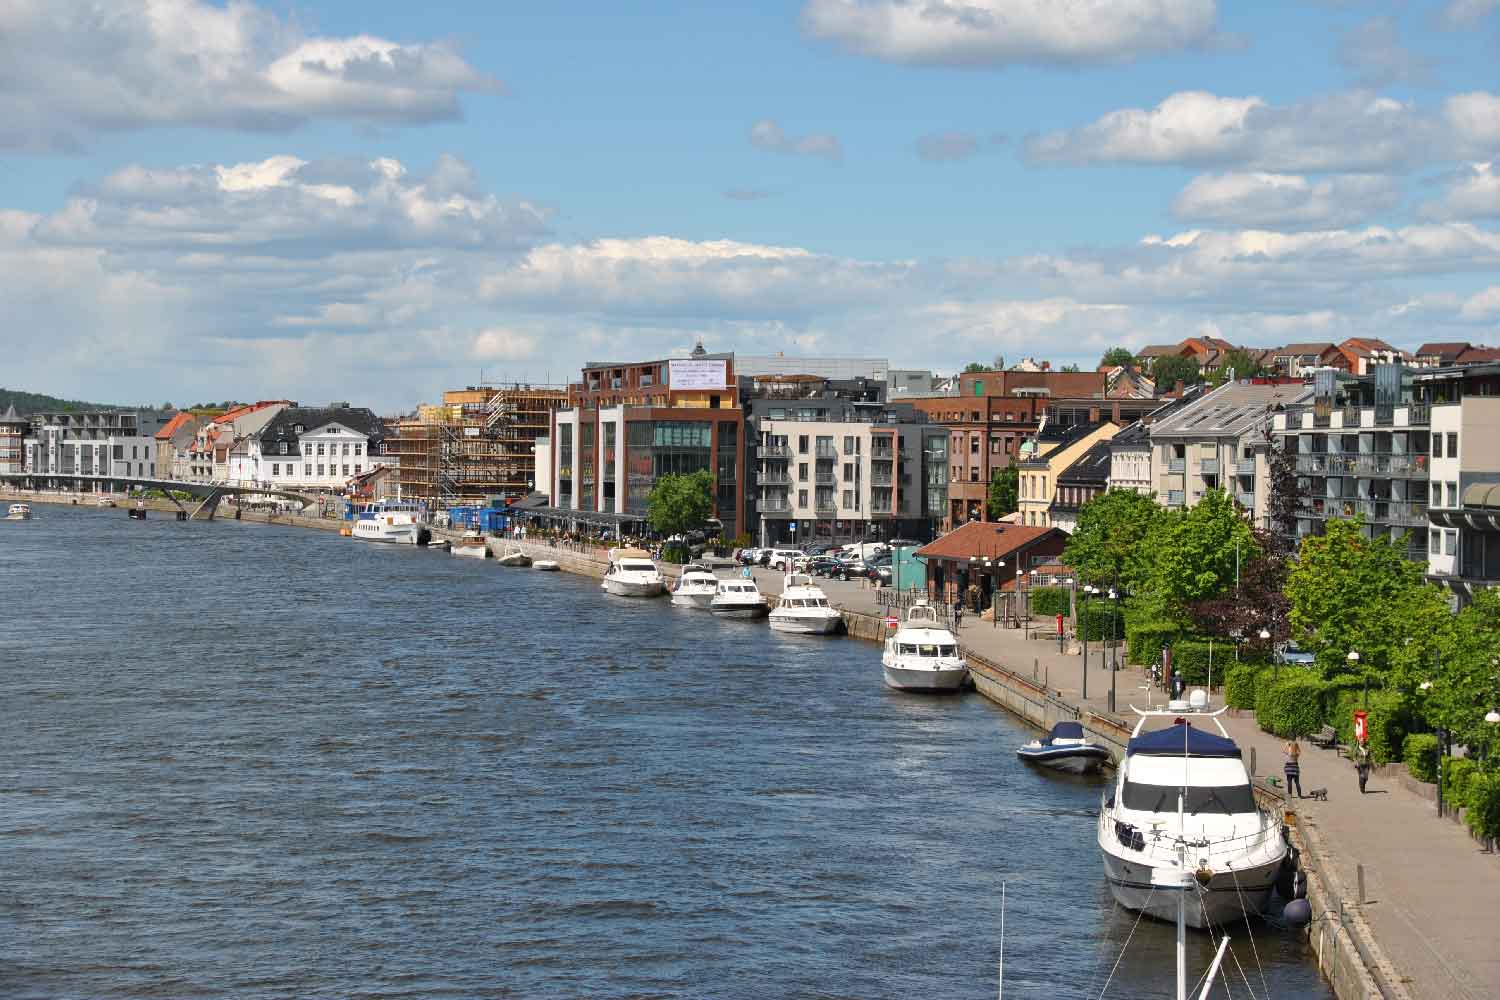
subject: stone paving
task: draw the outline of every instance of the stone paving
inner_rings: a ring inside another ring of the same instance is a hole
[[[1360,795],[1352,763],[1332,750],[1321,750],[1304,743],[1301,765],[1303,789],[1327,788],[1328,801],[1298,800],[1299,821],[1317,828],[1341,883],[1355,893],[1357,865],[1364,865],[1367,898],[1361,910],[1415,997],[1500,998],[1500,857],[1487,853],[1459,825],[1438,817],[1433,803],[1378,775],[1371,777],[1368,794]],[[1081,657],[1075,652],[1059,653],[1056,639],[1027,638],[1022,631],[975,617],[965,617],[958,635],[963,645],[1020,673],[1033,671],[1065,700],[1105,715],[1111,675],[1091,643],[1086,699]],[[1252,717],[1225,717],[1220,721],[1249,756],[1253,747],[1258,774],[1280,777],[1283,741],[1260,731]],[[832,602],[852,611],[879,615],[878,590],[858,582],[820,581]],[[1144,673],[1137,667],[1114,673],[1118,707],[1131,725],[1130,704],[1146,707]],[[782,575],[761,569],[755,573],[762,591],[779,594]]]

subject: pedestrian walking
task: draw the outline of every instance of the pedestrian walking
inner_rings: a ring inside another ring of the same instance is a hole
[[[1284,745],[1284,772],[1287,790],[1289,795],[1295,785],[1296,794],[1299,799],[1303,797],[1302,789],[1300,781],[1300,745],[1297,739],[1294,737]]]
[[[1371,757],[1367,744],[1357,741],[1351,753],[1356,768],[1359,787],[1361,794],[1365,794],[1367,781],[1371,770]]]
[[[963,608],[961,603],[954,605],[954,619],[955,631],[961,628],[961,623],[963,615]]]

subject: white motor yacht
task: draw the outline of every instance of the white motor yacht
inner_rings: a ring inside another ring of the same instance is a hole
[[[555,572],[560,571],[560,565],[556,560],[544,559],[537,559],[532,563],[532,568],[539,571],[550,572]]]
[[[29,505],[24,503],[17,503],[9,505],[5,520],[15,521],[31,519],[32,515],[31,509]]]
[[[676,583],[671,589],[671,602],[674,606],[703,609],[708,609],[718,591],[719,580],[712,570],[700,564],[692,563],[684,567]]]
[[[642,597],[653,597],[662,594],[665,588],[664,580],[648,553],[638,548],[618,548],[609,550],[609,566],[600,586],[608,593],[619,596]]]
[[[472,558],[485,559],[491,556],[484,535],[477,531],[468,531],[462,537],[451,544],[450,551],[452,555]]]
[[[782,592],[777,606],[770,614],[769,625],[775,631],[806,634],[832,634],[843,625],[842,614],[831,606],[825,593],[815,584],[810,576],[802,573],[789,573],[784,576]]]
[[[496,558],[499,566],[526,568],[532,565],[532,558],[517,547],[512,547]]]
[[[1281,815],[1258,806],[1240,750],[1217,720],[1224,710],[1206,712],[1207,699],[1202,691],[1194,691],[1190,701],[1171,701],[1168,711],[1135,711],[1139,717],[1113,786],[1107,791],[1100,811],[1097,836],[1111,893],[1121,906],[1164,920],[1182,919],[1195,929],[1218,925],[1258,913],[1266,904],[1289,853]],[[1160,891],[1176,879],[1190,895],[1179,918],[1177,892]],[[1171,720],[1167,728],[1142,733],[1148,720]],[[1211,721],[1218,733],[1192,725]]]
[[[759,591],[753,578],[734,577],[719,582],[717,592],[708,609],[716,616],[724,618],[751,619],[763,617],[769,613],[769,604]]]
[[[351,535],[355,538],[370,541],[417,544],[420,527],[418,520],[421,508],[415,503],[396,500],[381,500],[366,505],[357,512],[352,525]]]
[[[882,659],[885,683],[898,690],[921,692],[953,692],[961,689],[967,678],[967,666],[959,651],[957,640],[949,630],[940,623],[935,609],[925,601],[918,601],[908,609],[906,620],[885,643]]]

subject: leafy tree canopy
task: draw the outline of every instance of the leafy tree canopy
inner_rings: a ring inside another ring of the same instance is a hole
[[[1237,569],[1261,554],[1261,545],[1225,490],[1208,490],[1198,504],[1182,513],[1161,518],[1136,550],[1137,568],[1134,574],[1145,578],[1145,588],[1155,595],[1166,612],[1181,622],[1186,619],[1189,605],[1221,595],[1233,588]]]
[[[996,520],[1018,510],[1019,472],[1017,466],[1012,465],[994,472],[988,488],[987,507],[990,518]]]
[[[978,362],[970,362],[963,370],[963,374],[983,373],[992,370],[987,366]]]
[[[1450,730],[1456,742],[1474,746],[1494,738],[1494,724],[1482,722],[1484,714],[1491,709],[1500,708],[1500,606],[1500,589],[1486,588],[1476,592],[1472,603],[1459,612],[1440,641],[1441,649],[1434,652],[1432,659],[1411,665],[1409,670],[1416,705],[1425,719]],[[1430,680],[1430,687],[1424,690],[1419,685]]]
[[[1075,364],[1065,364],[1060,370],[1065,373],[1076,373],[1080,371],[1079,365]]]
[[[1221,381],[1228,378],[1228,373],[1232,370],[1236,379],[1250,378],[1262,374],[1263,370],[1261,366],[1254,361],[1248,353],[1242,349],[1236,348],[1226,353],[1220,360],[1216,370],[1216,377]]]
[[[1101,359],[1100,366],[1113,368],[1118,366],[1135,367],[1135,353],[1125,347],[1115,347],[1106,351]]]
[[[1152,374],[1160,393],[1172,389],[1179,380],[1187,386],[1203,382],[1203,377],[1196,362],[1189,358],[1170,356],[1156,359],[1152,367]]]
[[[1118,581],[1131,590],[1140,582],[1132,564],[1132,555],[1165,514],[1152,495],[1143,495],[1131,490],[1115,489],[1096,496],[1080,508],[1075,531],[1069,540],[1062,560],[1075,569],[1081,580],[1101,585],[1113,585]]]
[[[702,527],[714,513],[714,479],[706,469],[685,475],[665,475],[657,480],[648,498],[647,519],[655,530],[665,535],[677,534]]]

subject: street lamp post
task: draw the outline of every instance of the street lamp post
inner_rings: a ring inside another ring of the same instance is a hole
[[[1262,628],[1259,633],[1259,637],[1263,643],[1268,643],[1271,638],[1271,634],[1267,629]],[[1279,664],[1275,662],[1274,650],[1273,652],[1273,686],[1279,676]]]
[[[997,628],[1000,609],[998,602],[1001,592],[998,573],[993,573],[992,578],[991,613],[992,629]],[[995,570],[1003,569],[1007,563],[1003,560],[996,560],[993,565]]]

